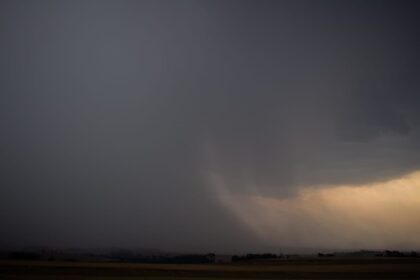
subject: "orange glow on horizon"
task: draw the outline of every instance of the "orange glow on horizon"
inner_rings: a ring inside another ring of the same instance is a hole
[[[270,197],[232,194],[224,190],[219,194],[224,204],[232,210],[245,224],[249,225],[262,240],[271,245],[293,244],[293,246],[299,246],[323,248],[350,248],[383,249],[387,248],[410,249],[420,249],[420,171],[416,171],[400,178],[387,181],[356,186],[344,185],[321,188],[309,188],[301,189],[296,196],[287,198],[276,198]]]

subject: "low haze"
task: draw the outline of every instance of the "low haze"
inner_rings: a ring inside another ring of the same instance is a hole
[[[192,1],[90,1],[0,1],[0,247],[21,247],[25,246],[153,248],[184,252],[244,252],[269,248],[420,249],[420,66],[419,47],[420,6],[417,1]]]

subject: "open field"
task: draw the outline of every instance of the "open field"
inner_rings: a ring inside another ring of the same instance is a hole
[[[272,262],[258,263],[226,264],[208,264],[204,265],[182,264],[144,264],[110,263],[57,262],[37,261],[0,261],[0,279],[5,280],[35,279],[92,280],[103,279],[107,280],[128,279],[172,279],[176,280],[187,279],[420,279],[420,259],[401,258],[371,259],[366,258],[352,259],[307,259],[284,260]]]

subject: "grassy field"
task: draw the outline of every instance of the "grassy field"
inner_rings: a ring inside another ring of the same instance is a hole
[[[182,264],[144,264],[110,263],[58,262],[36,261],[0,261],[0,280],[6,280],[34,279],[93,280],[103,279],[107,280],[128,279],[172,279],[176,280],[187,279],[318,279],[420,279],[420,259],[400,258],[390,258],[330,259],[309,258],[303,259],[285,260],[270,262],[231,264],[208,264],[204,265]]]

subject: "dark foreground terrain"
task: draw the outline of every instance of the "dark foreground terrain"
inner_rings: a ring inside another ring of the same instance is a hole
[[[196,265],[192,264],[139,264],[100,262],[94,263],[84,262],[32,261],[16,261],[6,260],[0,261],[0,279],[4,280],[15,279],[48,279],[79,280],[83,279],[90,280],[103,279],[107,280],[126,279],[258,279],[420,279],[420,258],[342,258],[323,259],[315,258],[306,258],[304,259],[296,259],[259,262],[255,263],[213,264]]]

